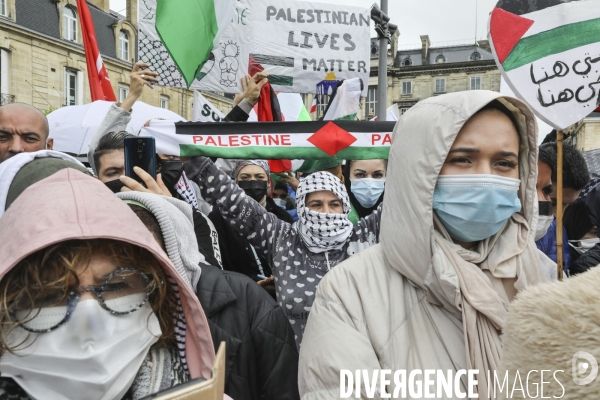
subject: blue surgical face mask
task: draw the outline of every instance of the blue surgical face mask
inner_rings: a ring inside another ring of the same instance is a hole
[[[477,174],[479,175],[449,175],[439,176],[437,182],[433,197],[433,208],[436,214],[452,238],[466,242],[473,242],[483,240],[496,234],[513,214],[521,210],[521,203],[518,197],[518,192],[521,180],[502,177],[495,175]]]
[[[373,207],[381,196],[385,187],[385,179],[361,178],[363,179],[351,179],[351,190],[357,200],[363,207],[368,208]]]
[[[274,198],[273,200],[276,205],[284,210],[286,210],[287,203],[286,200],[285,200],[278,198]]]

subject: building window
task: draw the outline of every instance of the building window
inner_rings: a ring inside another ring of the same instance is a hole
[[[402,82],[402,95],[408,95],[412,94],[412,82],[410,81],[404,81],[406,82]]]
[[[78,96],[77,71],[66,69],[65,72],[65,98],[67,106],[77,105],[79,100]]]
[[[404,59],[402,63],[403,66],[412,66],[412,60],[408,57]]]
[[[0,49],[0,105],[11,103],[14,101],[14,95],[10,94],[10,84],[9,79],[10,75],[9,62],[9,57],[10,55],[8,51],[4,49]]]
[[[437,56],[435,62],[438,63],[445,63],[446,60],[445,57],[441,54]]]
[[[7,7],[7,1],[9,0],[0,0],[0,15],[6,17],[8,16]]]
[[[119,102],[123,102],[125,100],[129,93],[129,85],[123,84],[119,84],[118,87],[118,100]]]
[[[477,61],[481,59],[481,56],[479,52],[476,51],[471,54],[470,59],[472,61]]]
[[[437,78],[435,81],[435,93],[444,93],[446,90],[445,83],[446,85],[446,79],[444,78]]]
[[[63,25],[64,33],[63,31],[65,40],[77,41],[77,18],[75,10],[70,7],[64,7],[63,13],[63,17],[64,27]]]
[[[470,90],[481,90],[481,77],[470,77]]]
[[[375,86],[370,86],[368,89],[367,97],[365,105],[366,105],[365,111],[366,115],[366,118],[370,119],[375,117],[376,113],[377,95],[377,87]]]
[[[164,95],[160,95],[159,104],[160,104],[160,108],[167,109],[169,108],[169,97]]]
[[[321,94],[317,94],[316,96],[318,101],[317,102],[317,118],[320,118],[324,116],[326,108],[327,108],[329,101],[330,97],[329,95]]]
[[[410,108],[400,108],[400,115],[402,115],[406,113],[409,109]]]
[[[121,59],[129,61],[129,38],[127,32],[123,30],[119,31],[119,47],[118,52],[119,56]]]

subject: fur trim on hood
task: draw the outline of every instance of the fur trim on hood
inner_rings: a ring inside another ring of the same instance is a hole
[[[502,380],[508,370],[508,380],[511,390],[518,370],[524,390],[529,371],[534,371],[529,376],[529,392],[532,399],[537,389],[534,384],[541,384],[542,380],[541,371],[544,370],[544,397],[568,399],[596,399],[600,390],[600,376],[595,378],[591,383],[583,385],[575,383],[573,377],[585,378],[598,371],[597,364],[600,360],[600,290],[600,268],[596,267],[589,271],[562,282],[549,283],[536,286],[524,292],[511,304],[504,333],[504,354],[500,370]],[[522,398],[522,392],[516,391],[511,398]],[[587,357],[582,352],[588,353],[595,359],[595,363]],[[504,398],[509,398],[504,392]]]

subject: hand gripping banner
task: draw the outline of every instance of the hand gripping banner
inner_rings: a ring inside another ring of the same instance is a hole
[[[387,159],[392,140],[392,132],[396,122],[343,121],[238,123],[216,123],[176,122],[160,120],[152,120],[148,127],[142,129],[140,136],[155,136],[157,152],[172,155],[179,155],[183,157],[200,156],[234,159],[327,159],[333,157],[352,160]]]

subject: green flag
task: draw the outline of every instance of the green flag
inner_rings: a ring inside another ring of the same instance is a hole
[[[212,50],[219,42],[220,37],[230,23],[235,9],[235,0],[158,0],[156,14],[156,30],[162,41],[189,87],[197,76],[208,59]]]

